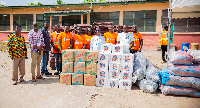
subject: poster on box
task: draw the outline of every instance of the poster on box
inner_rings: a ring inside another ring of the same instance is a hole
[[[121,63],[133,63],[134,61],[134,54],[122,54],[121,61]]]
[[[111,88],[118,88],[119,84],[119,80],[117,79],[111,79],[110,82],[110,84],[109,84]]]
[[[96,84],[96,75],[84,74],[84,86],[95,86]]]
[[[66,49],[68,50],[63,50],[62,53],[62,61],[67,62],[73,62],[74,60],[74,50],[70,49]]]
[[[85,62],[75,62],[74,65],[74,73],[79,74],[85,74]]]
[[[62,72],[71,73],[75,72],[73,70],[74,66],[73,68],[74,65],[73,62],[62,62]]]
[[[115,71],[120,72],[120,63],[109,63],[109,70],[111,71]]]
[[[97,76],[96,81],[96,86],[99,87],[109,87],[109,80],[106,78],[101,78],[103,77],[99,78]]]
[[[108,72],[108,63],[106,62],[98,62],[97,66],[97,70],[107,70]]]
[[[117,54],[123,54],[123,45],[121,44],[116,44],[118,45],[113,45],[111,46],[112,52],[112,53]]]
[[[121,54],[110,54],[110,62],[116,63],[120,63],[121,61]]]
[[[110,71],[109,69],[109,75],[110,79],[119,79],[120,78],[119,75],[120,77],[120,72],[114,71]]]
[[[131,90],[132,84],[130,80],[120,80],[119,83],[119,89]]]
[[[61,73],[60,76],[60,84],[64,84],[71,85],[72,74],[70,73]]]
[[[74,56],[75,60],[73,61],[78,62],[85,62],[86,60],[86,53],[87,49],[78,49],[74,50]]]
[[[113,44],[107,43],[106,44],[102,44],[101,47],[101,52],[106,53],[111,53],[111,45]]]
[[[93,63],[89,61],[87,61],[86,64],[86,69],[85,74],[96,75],[97,71],[97,63]]]
[[[72,74],[72,85],[83,85],[83,74]]]
[[[98,55],[99,51],[97,50],[87,50],[86,53],[86,61],[91,61],[93,63],[97,63]]]
[[[109,74],[108,71],[102,70],[98,70],[97,73],[97,77],[100,78],[100,77],[105,78],[109,78]]]
[[[109,53],[101,53],[101,51],[98,55],[98,62],[108,62],[109,60]]]
[[[120,75],[120,80],[132,80],[132,72],[121,72]]]
[[[133,71],[133,63],[125,63],[121,65],[121,71],[124,72],[128,72],[132,73]]]

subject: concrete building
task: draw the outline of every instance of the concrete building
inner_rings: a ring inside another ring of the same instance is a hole
[[[76,24],[88,24],[92,25],[94,21],[101,22],[113,22],[114,25],[121,25],[128,24],[130,27],[134,24],[138,25],[139,29],[138,31],[141,32],[144,40],[144,49],[157,49],[159,43],[158,36],[164,25],[167,25],[168,20],[167,15],[168,14],[167,10],[169,6],[168,0],[133,0],[126,2],[115,2],[93,3],[67,4],[56,5],[26,6],[6,6],[0,7],[0,40],[7,41],[7,34],[13,32],[13,26],[20,24],[22,27],[22,33],[27,40],[28,33],[32,28],[32,22],[38,22],[40,29],[44,21],[48,21],[50,24],[50,28],[58,23],[61,25],[67,24],[71,25]],[[173,9],[178,11],[174,13],[176,17],[173,18],[173,38],[172,36],[173,43],[179,50],[181,47],[181,43],[200,43],[200,14],[199,16],[200,11],[199,7],[193,7],[191,11],[186,10],[179,12],[183,9]],[[191,18],[185,17],[180,17],[186,14],[191,14]]]

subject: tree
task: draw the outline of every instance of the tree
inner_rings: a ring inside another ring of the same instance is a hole
[[[39,2],[37,3],[33,4],[35,3],[28,3],[29,6],[34,5],[43,5],[43,4]]]
[[[1,4],[0,3],[0,7],[5,5]]]

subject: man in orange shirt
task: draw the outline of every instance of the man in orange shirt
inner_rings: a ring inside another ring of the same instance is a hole
[[[63,28],[65,28],[65,32],[61,32],[58,37],[58,43],[60,51],[62,52],[62,50],[68,49],[72,49],[73,44],[72,35],[73,34],[69,33],[70,27],[71,26],[67,25]]]
[[[50,41],[51,45],[52,47],[53,45],[53,51],[55,59],[55,64],[57,72],[54,73],[54,75],[58,75],[60,73],[58,72],[62,70],[59,69],[59,64],[58,60],[60,56],[61,58],[61,52],[59,51],[58,40],[58,36],[60,32],[60,28],[59,24],[56,24],[54,28],[55,30],[55,32],[51,33],[51,43]]]
[[[88,27],[87,30],[86,35],[84,35],[87,43],[86,45],[86,49],[89,49],[90,51],[90,45],[91,39],[94,35],[94,33],[91,27]]]
[[[130,33],[134,35],[134,46],[131,48],[130,53],[134,54],[134,53],[139,51],[140,53],[143,45],[143,42],[142,35],[138,32],[137,31],[138,28],[137,25],[133,25],[132,28],[133,32]]]
[[[113,26],[111,25],[108,26],[109,32],[104,33],[104,37],[106,41],[106,43],[110,43],[115,44],[117,43],[117,38],[118,34],[113,31]]]
[[[81,34],[82,30],[82,28],[78,26],[76,30],[77,30],[77,35],[76,33],[73,37],[73,41],[74,45],[73,49],[86,49],[86,45],[87,43],[85,38],[86,37]]]

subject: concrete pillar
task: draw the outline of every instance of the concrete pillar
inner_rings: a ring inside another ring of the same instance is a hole
[[[90,13],[88,13],[87,16],[87,24],[90,24]]]
[[[52,16],[50,16],[50,32],[52,32]]]
[[[123,26],[123,10],[121,10],[119,14],[119,25],[122,26]]]
[[[36,22],[36,13],[33,13],[33,22]]]
[[[83,24],[83,15],[81,15],[81,24]]]
[[[162,27],[161,23],[162,9],[158,9],[160,10],[157,10],[157,15],[156,28],[156,32],[159,34],[161,31],[161,27]]]
[[[62,26],[62,16],[59,16],[59,25]]]
[[[10,14],[10,31],[13,32],[13,14]]]

